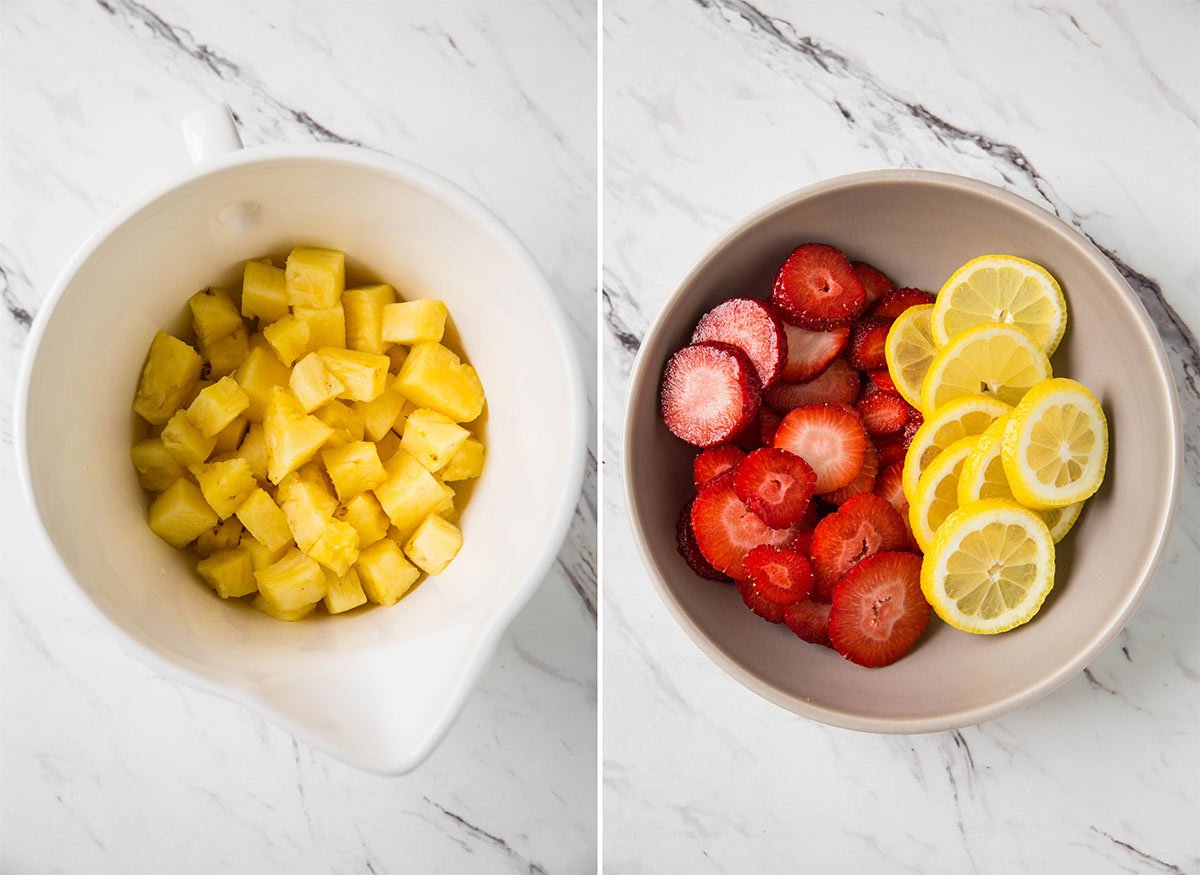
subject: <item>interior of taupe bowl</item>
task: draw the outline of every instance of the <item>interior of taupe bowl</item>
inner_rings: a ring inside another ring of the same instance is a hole
[[[921,730],[961,725],[1047,690],[1070,676],[1070,663],[1117,630],[1116,623],[1136,599],[1169,518],[1175,456],[1170,389],[1143,312],[1077,242],[1053,224],[992,196],[927,181],[873,181],[818,193],[776,210],[732,239],[700,266],[664,315],[630,399],[630,487],[644,538],[678,617],[718,662],[753,689],[792,709],[853,728]],[[1017,254],[1046,266],[1062,283],[1071,314],[1066,338],[1053,359],[1054,373],[1078,379],[1096,392],[1110,420],[1111,450],[1106,481],[1058,550],[1056,586],[1035,621],[1010,633],[985,638],[957,631],[932,618],[928,631],[910,655],[890,667],[871,671],[849,664],[831,650],[806,644],[782,627],[771,627],[745,609],[733,587],[700,579],[689,570],[674,550],[675,520],[692,491],[689,463],[695,452],[670,435],[656,414],[657,381],[667,357],[686,342],[699,315],[729,296],[766,296],[779,265],[794,246],[807,241],[827,242],[877,266],[898,283],[936,291],[952,270],[972,257],[993,252]]]
[[[575,404],[568,350],[527,260],[499,237],[477,207],[445,199],[422,182],[337,160],[283,158],[228,167],[193,181],[147,205],[110,235],[79,267],[48,324],[31,371],[27,430],[32,488],[51,538],[73,576],[102,611],[151,652],[211,680],[253,690],[272,690],[276,707],[330,739],[350,720],[376,720],[381,734],[423,726],[451,709],[477,652],[518,591],[531,590],[530,571],[544,560],[548,533],[557,530],[563,484],[577,481]],[[487,467],[461,517],[465,545],[445,574],[429,579],[391,609],[366,608],[343,616],[317,615],[301,623],[280,623],[241,604],[223,603],[196,578],[185,557],[156,538],[145,524],[147,502],[129,466],[130,403],[149,341],[158,327],[177,325],[187,297],[198,288],[228,279],[242,260],[288,249],[299,242],[343,249],[349,256],[348,272],[386,279],[405,297],[434,296],[446,301],[461,347],[480,374],[488,397]],[[216,215],[236,201],[258,204],[258,219],[250,228],[225,227]]]

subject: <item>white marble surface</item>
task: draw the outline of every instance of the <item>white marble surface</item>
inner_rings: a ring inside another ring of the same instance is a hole
[[[1200,870],[1200,666],[1196,569],[1200,563],[1200,484],[1197,331],[1200,327],[1199,62],[1193,49],[1200,34],[1200,6],[1181,2],[1049,2],[1033,5],[935,2],[810,3],[724,0],[661,4],[605,0],[604,209],[604,834],[605,869],[612,872],[1194,873]],[[779,710],[745,690],[706,659],[669,617],[638,561],[625,520],[620,470],[624,393],[637,342],[682,275],[718,235],[757,207],[790,190],[835,174],[888,166],[946,170],[998,183],[1053,210],[1108,251],[1142,298],[1168,346],[1186,417],[1187,461],[1179,518],[1162,569],[1131,623],[1089,669],[1046,700],[999,720],[951,734],[881,738],[828,728]]]
[[[367,776],[316,754],[245,709],[163,680],[123,651],[78,602],[67,583],[48,574],[18,489],[12,447],[12,384],[30,321],[62,265],[97,223],[125,201],[188,163],[177,122],[188,111],[214,99],[232,104],[247,144],[331,140],[358,143],[432,167],[481,198],[523,239],[562,296],[589,380],[595,376],[595,5],[590,0],[435,4],[149,0],[6,0],[0,6],[0,388],[0,720],[0,871],[16,873],[183,873],[590,872],[596,857],[595,462],[571,533],[555,569],[504,638],[497,656],[444,743],[416,773],[395,780]]]

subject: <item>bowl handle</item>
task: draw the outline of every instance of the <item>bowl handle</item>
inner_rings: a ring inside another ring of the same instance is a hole
[[[230,109],[226,103],[213,103],[189,113],[181,122],[184,138],[193,163],[199,163],[226,153],[242,149],[243,145]]]

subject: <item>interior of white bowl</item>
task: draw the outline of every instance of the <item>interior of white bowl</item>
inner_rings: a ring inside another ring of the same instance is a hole
[[[1179,448],[1177,403],[1162,347],[1145,313],[1116,271],[1085,241],[1041,210],[989,186],[939,174],[882,172],[830,181],[768,207],[715,246],[676,291],[643,346],[630,393],[625,447],[627,488],[635,528],[659,589],[681,625],[716,662],[755,691],[792,710],[838,725],[873,731],[928,731],[979,722],[1045,694],[1080,670],[1118,630],[1133,610],[1159,558],[1173,508]],[[1067,335],[1052,361],[1055,374],[1079,379],[1097,394],[1110,421],[1111,450],[1106,481],[1058,550],[1056,586],[1034,622],[1001,636],[976,636],[954,630],[935,618],[911,655],[885,669],[867,670],[845,661],[832,650],[803,643],[784,626],[770,626],[744,608],[733,586],[701,580],[675,551],[674,530],[679,511],[692,494],[690,462],[696,452],[671,435],[656,414],[658,383],[666,358],[687,342],[698,317],[721,300],[735,296],[766,297],[779,266],[794,246],[811,241],[830,243],[880,268],[897,283],[937,291],[956,266],[986,253],[1013,253],[1048,267],[1063,287],[1071,313]]]
[[[239,154],[147,203],[99,240],[64,286],[29,367],[24,434],[30,489],[50,539],[72,576],[107,617],[154,656],[234,695],[259,701],[289,727],[345,759],[386,772],[413,765],[445,728],[499,633],[539,582],[560,545],[580,483],[583,425],[578,370],[555,303],[533,263],[491,216],[451,186],[399,163],[333,147],[316,155],[266,151]],[[343,616],[316,615],[300,623],[280,623],[240,604],[222,602],[197,579],[186,557],[159,540],[145,525],[148,498],[138,487],[127,456],[136,425],[129,406],[149,341],[157,328],[179,325],[187,297],[200,287],[236,283],[241,261],[268,253],[285,253],[296,243],[344,249],[351,277],[389,281],[403,297],[437,297],[447,302],[458,347],[481,375],[489,403],[483,433],[489,459],[462,512],[463,550],[442,576],[428,579],[391,609],[365,608]]]

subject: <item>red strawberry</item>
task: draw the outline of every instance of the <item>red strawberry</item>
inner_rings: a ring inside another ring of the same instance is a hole
[[[750,452],[763,446],[761,435],[760,418],[757,414],[743,430],[732,438],[731,442],[746,453]],[[759,406],[760,415],[764,405]]]
[[[893,434],[902,430],[910,418],[910,408],[902,398],[888,394],[881,390],[861,399],[856,406],[868,435]]]
[[[925,304],[933,303],[935,299],[934,295],[916,288],[903,288],[886,295],[875,303],[869,311],[869,316],[893,320],[910,307]]]
[[[728,581],[727,577],[712,566],[704,557],[700,551],[695,538],[691,522],[691,513],[692,503],[690,502],[684,507],[677,523],[677,549],[690,568],[700,576],[711,580]]]
[[[778,383],[764,393],[764,400],[777,411],[785,413],[797,407],[826,402],[853,404],[859,394],[861,383],[860,375],[841,357],[833,361],[823,373],[806,383]]]
[[[862,469],[856,478],[846,486],[822,496],[824,500],[839,506],[853,496],[865,492],[869,492],[873,490],[878,470],[878,453],[872,442],[868,441],[866,447],[866,453]]]
[[[737,590],[746,606],[755,614],[771,623],[781,623],[784,615],[784,606],[771,601],[758,592],[753,583],[748,579],[740,579],[735,582]]]
[[[783,621],[802,640],[815,644],[832,647],[829,637],[829,618],[831,605],[806,599],[784,608]]]
[[[782,419],[781,415],[768,406],[764,405],[760,407],[758,420],[760,440],[762,441],[762,445],[768,447],[773,444],[774,435]]]
[[[842,252],[832,246],[811,243],[800,246],[791,253],[779,272],[772,293],[772,302],[782,311],[789,322],[813,330],[827,330],[846,325],[863,313],[866,304],[863,284]]]
[[[857,322],[852,328],[848,344],[847,358],[850,364],[859,371],[870,371],[887,367],[885,353],[885,343],[892,320],[872,317],[865,317]]]
[[[923,597],[920,586],[921,557],[905,552],[881,552],[862,561],[848,572],[834,591],[829,620],[829,636],[834,647],[843,657],[857,664],[869,667],[881,667],[895,662],[909,652],[925,630],[930,617],[930,607]]]
[[[807,556],[811,551],[811,545],[813,528],[805,528],[802,523],[802,528],[793,540],[789,545],[790,549]]]
[[[907,513],[908,501],[903,491],[902,480],[903,460],[892,463],[881,469],[881,473],[877,477],[874,489],[875,493],[889,502],[903,518]]]
[[[812,498],[816,474],[804,459],[782,449],[763,448],[751,452],[733,474],[733,488],[739,499],[771,528],[782,529],[794,526],[802,519]]]
[[[663,376],[660,398],[661,415],[669,430],[679,438],[696,446],[707,447],[727,442],[745,428],[755,416],[759,405],[759,381],[753,366],[741,351],[729,345],[715,342],[704,342],[686,347],[675,353],[667,363]]]
[[[896,387],[894,382],[886,368],[882,368],[876,370],[870,371],[867,375],[869,382],[876,390],[899,398],[900,394]]]
[[[879,552],[904,549],[908,542],[908,534],[903,520],[888,501],[871,493],[861,493],[850,498],[833,514],[823,519],[815,528],[811,548],[811,556],[816,579],[812,598],[828,602],[838,581],[848,570],[865,557]]]
[[[914,408],[910,408],[909,413],[909,418],[902,431],[902,444],[905,450],[908,449],[917,431],[924,422],[923,415]]]
[[[784,323],[783,327],[787,340],[787,359],[782,372],[782,381],[803,383],[818,377],[837,357],[845,347],[849,334],[849,327],[842,327],[827,331],[815,331]]]
[[[744,557],[752,549],[761,544],[788,546],[797,535],[798,529],[771,529],[738,498],[733,487],[733,474],[726,473],[704,487],[693,502],[691,514],[692,529],[698,546],[703,556],[714,568],[736,579],[744,578]]]
[[[786,415],[775,435],[775,446],[793,453],[806,461],[816,474],[815,491],[824,494],[846,486],[857,477],[864,464],[868,440],[860,419],[849,406],[838,404],[820,404],[797,408]]]
[[[857,260],[851,265],[864,287],[866,303],[868,307],[876,301],[894,290],[894,284],[887,276],[869,264]]]
[[[788,356],[787,343],[781,322],[766,303],[748,298],[735,298],[726,301],[706,313],[697,323],[691,343],[714,341],[728,344],[741,350],[754,365],[762,388],[769,386],[778,380]]]
[[[786,548],[763,545],[755,548],[748,553],[745,559],[746,574],[754,590],[763,597],[782,606],[795,603],[808,597],[812,584],[812,572],[808,558],[800,553]]]
[[[729,444],[724,444],[703,450],[693,459],[693,480],[695,488],[699,490],[706,484],[722,474],[738,465],[746,455],[740,448]]]
[[[903,463],[906,454],[906,450],[898,435],[879,436],[874,442],[877,448],[879,456],[879,465],[881,470],[897,462]]]

